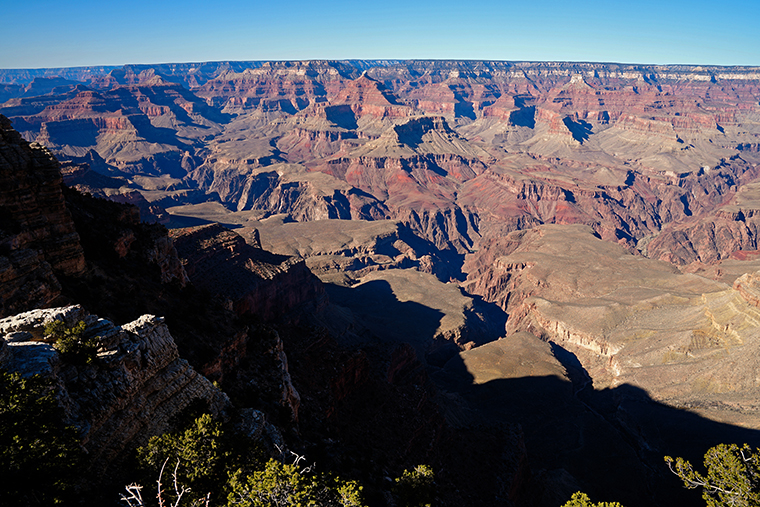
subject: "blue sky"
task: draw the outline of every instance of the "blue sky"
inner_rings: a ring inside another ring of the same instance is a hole
[[[0,34],[0,68],[27,68],[232,60],[358,59],[464,59],[530,61],[580,61],[661,64],[760,65],[760,4],[759,0],[735,1],[568,1],[546,0],[497,1],[463,0],[416,1],[387,0],[370,2],[342,1],[325,2],[297,0],[247,1],[108,0],[0,0],[2,27]]]

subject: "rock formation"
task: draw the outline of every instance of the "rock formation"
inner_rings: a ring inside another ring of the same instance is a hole
[[[290,257],[280,256],[249,246],[241,236],[219,225],[215,224],[196,228],[171,230],[171,235],[190,279],[197,287],[227,299],[232,309],[240,315],[251,314],[269,320],[282,316],[298,305],[314,299],[323,291],[321,284],[306,267],[302,260]]]
[[[51,303],[60,293],[60,286],[55,274],[75,275],[84,271],[84,256],[71,216],[65,206],[61,186],[61,176],[57,163],[49,151],[38,145],[29,145],[11,128],[10,123],[5,117],[0,116],[0,208],[2,212],[2,258],[2,287],[0,315],[7,315]]]
[[[668,244],[698,233],[701,221],[730,200],[740,186],[757,178],[755,129],[757,70],[750,68],[494,62],[341,62],[311,61],[142,66],[109,69],[107,77],[96,73],[86,89],[57,88],[27,106],[10,101],[2,108],[26,136],[46,143],[60,155],[75,158],[96,152],[110,174],[141,175],[126,183],[154,202],[182,204],[198,201],[198,192],[216,196],[232,210],[287,215],[296,222],[329,219],[398,219],[440,249],[465,254],[482,239],[545,223],[584,223],[605,239],[624,242],[632,248],[664,231],[651,245],[652,255],[681,263],[727,258],[733,249],[754,247],[736,224],[718,235],[736,238],[710,247],[713,239],[695,238],[694,250],[674,254]],[[171,175],[174,182],[156,187],[158,175]],[[32,76],[9,73],[9,78],[31,82]]]
[[[311,271],[323,281],[341,284],[345,284],[378,270],[414,268],[419,271],[433,274],[448,282],[451,271],[448,258],[440,256],[434,245],[420,237],[402,224],[394,220],[363,221],[359,220],[321,220],[305,222],[286,222],[284,216],[276,215],[257,222],[246,222],[240,230],[247,238],[255,232],[259,234],[261,243],[266,250],[279,254],[302,257]]]
[[[194,370],[187,362],[179,357],[176,345],[162,318],[146,315],[133,322],[121,326],[89,314],[80,305],[46,310],[35,310],[3,319],[0,323],[0,332],[3,336],[0,348],[4,350],[1,367],[13,371],[19,371],[26,375],[40,375],[51,378],[58,387],[57,395],[69,422],[79,429],[83,446],[88,454],[88,474],[99,477],[108,471],[109,466],[127,459],[129,452],[146,443],[149,438],[172,429],[170,420],[180,411],[199,399],[207,404],[211,413],[221,415],[228,410],[230,403],[227,396]],[[89,365],[77,365],[66,362],[43,335],[45,324],[59,319],[71,328],[80,320],[87,324],[83,337],[96,337],[99,345],[97,358]]]
[[[757,388],[754,376],[758,353],[755,346],[756,300],[753,273],[738,277],[733,287],[679,271],[669,264],[631,255],[618,246],[601,241],[577,226],[545,226],[526,233],[514,233],[508,237],[513,243],[485,269],[471,273],[470,290],[498,303],[509,315],[507,331],[528,331],[575,354],[597,389],[629,384],[641,387],[652,397],[675,406],[694,405],[696,399],[712,419],[735,422],[742,418],[749,427],[757,426],[752,400]],[[731,405],[744,407],[740,417],[717,399],[731,399]]]

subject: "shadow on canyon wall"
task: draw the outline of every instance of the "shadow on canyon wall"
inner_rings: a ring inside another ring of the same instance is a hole
[[[589,385],[578,391],[572,382],[553,376],[542,376],[501,379],[475,384],[461,357],[457,356],[449,361],[443,370],[433,376],[443,391],[460,395],[478,416],[491,423],[518,423],[522,428],[533,480],[528,498],[535,498],[535,506],[562,505],[575,490],[586,491],[594,501],[618,501],[627,507],[650,505],[704,506],[700,491],[686,490],[678,478],[669,471],[663,459],[665,455],[685,457],[701,470],[704,452],[718,443],[746,443],[760,447],[760,432],[707,419],[693,412],[655,402],[643,389],[626,384],[611,389],[595,390]]]
[[[626,384],[607,389],[595,389],[576,356],[556,345],[542,348],[548,356],[534,357],[520,348],[502,348],[509,354],[526,354],[526,364],[555,359],[565,368],[566,376],[537,375],[474,382],[476,372],[470,372],[454,343],[435,337],[446,315],[443,311],[419,302],[401,300],[413,296],[384,280],[374,280],[351,288],[326,284],[326,291],[332,304],[343,309],[354,324],[350,331],[359,335],[360,347],[374,339],[385,345],[410,344],[442,394],[436,398],[441,412],[459,434],[472,436],[466,447],[474,453],[468,466],[477,477],[467,479],[470,490],[480,480],[486,481],[476,487],[482,499],[487,495],[493,500],[504,484],[517,493],[508,495],[522,507],[556,507],[565,503],[576,490],[586,491],[594,501],[618,501],[627,507],[646,506],[704,506],[700,491],[684,489],[678,478],[669,471],[663,459],[665,455],[685,457],[701,470],[704,453],[712,446],[721,443],[746,443],[760,447],[760,431],[714,421],[689,410],[659,403],[638,386]],[[512,479],[500,477],[494,463],[495,442],[508,442],[516,448],[501,447],[496,454],[519,456],[518,439],[508,433],[518,425],[521,430],[530,471],[528,480],[519,473]],[[502,328],[506,315],[478,311],[484,320],[497,319]],[[481,363],[485,374],[504,368],[503,364]],[[482,334],[477,346],[493,341],[498,336]],[[461,472],[461,466],[442,471],[442,478],[454,470]],[[357,417],[352,424],[359,426],[367,424]],[[394,414],[399,421],[411,415]],[[485,441],[494,448],[483,451]],[[464,330],[460,336],[466,336],[473,330]],[[474,301],[474,307],[488,304]],[[446,449],[435,449],[435,453],[445,453]]]
[[[429,307],[416,301],[400,301],[393,288],[386,280],[373,280],[354,287],[346,287],[330,284],[324,285],[332,303],[350,310],[357,322],[383,341],[389,343],[409,343],[414,347],[418,357],[429,365],[442,366],[450,359],[459,353],[461,345],[469,343],[473,346],[480,346],[503,337],[507,315],[495,304],[486,302],[479,296],[472,297],[472,307],[455,317],[465,319],[459,328],[450,327],[444,324],[442,333],[441,323],[446,315],[443,311]],[[432,291],[421,296],[430,299],[447,297]],[[408,297],[419,297],[412,288]]]
[[[760,431],[713,421],[691,411],[656,402],[641,388],[627,384],[597,391],[575,355],[552,343],[551,352],[564,367],[569,379],[553,376],[503,378],[477,384],[459,354],[434,342],[434,336],[444,316],[444,312],[413,301],[400,301],[387,281],[376,280],[352,288],[326,285],[331,303],[350,309],[355,320],[387,343],[410,343],[427,364],[433,380],[454,405],[442,407],[445,413],[468,414],[453,424],[494,430],[519,424],[522,430],[531,472],[531,481],[520,486],[525,505],[538,507],[562,505],[577,490],[585,491],[596,501],[618,501],[627,507],[660,505],[702,506],[701,492],[683,488],[679,479],[669,471],[663,459],[665,455],[685,457],[701,470],[703,457],[708,448],[720,443],[746,443],[760,447]],[[448,361],[442,369],[437,367],[444,355]],[[496,338],[484,336],[481,345]]]
[[[330,284],[325,285],[330,301],[337,305],[350,309],[356,319],[382,340],[388,342],[405,342],[414,346],[418,353],[422,350],[424,355],[423,345],[432,340],[445,313],[413,301],[400,301],[393,292],[390,284],[383,280],[375,280],[353,287],[346,287]]]

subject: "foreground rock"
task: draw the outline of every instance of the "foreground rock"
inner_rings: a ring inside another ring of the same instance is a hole
[[[38,374],[52,379],[58,387],[59,402],[63,406],[68,421],[79,429],[83,445],[88,454],[88,474],[99,476],[109,471],[109,467],[126,459],[131,451],[147,442],[151,436],[159,435],[171,429],[170,419],[193,402],[203,401],[213,415],[222,415],[231,406],[227,396],[180,358],[174,341],[163,319],[148,314],[132,322],[121,326],[89,314],[79,306],[45,310],[36,310],[0,320],[0,350],[1,366],[10,371],[18,371],[26,376]],[[51,344],[41,340],[45,324],[59,319],[72,328],[80,320],[87,324],[83,337],[96,337],[100,346],[97,357],[90,365],[75,365],[64,360]]]

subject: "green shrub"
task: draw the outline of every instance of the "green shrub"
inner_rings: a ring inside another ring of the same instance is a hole
[[[230,482],[231,491],[228,496],[228,505],[236,505],[242,507],[254,507],[287,506],[300,507],[314,504],[309,502],[314,485],[309,478],[300,474],[296,465],[286,465],[274,460],[270,460],[266,463],[265,469],[248,474],[241,469],[232,476]]]
[[[224,449],[221,423],[213,420],[211,414],[203,414],[183,431],[152,437],[147,445],[138,449],[138,462],[145,471],[151,474],[158,471],[166,464],[167,471],[174,470],[177,463],[177,480],[188,487],[198,494],[213,492],[217,497],[219,493],[219,480],[226,477],[225,465],[230,459],[230,452]]]
[[[182,431],[151,438],[147,445],[138,449],[138,463],[154,485],[156,475],[162,470],[162,495],[169,505],[174,505],[182,491],[188,488],[192,493],[182,498],[182,503],[209,496],[211,505],[239,506],[247,507],[278,506],[362,507],[361,487],[355,482],[324,474],[314,474],[301,469],[295,464],[284,464],[275,460],[265,461],[263,449],[260,443],[224,430],[224,426],[207,414],[203,414]]]
[[[99,337],[85,338],[82,335],[86,327],[84,321],[79,321],[75,326],[70,328],[66,326],[64,322],[59,320],[54,320],[45,325],[44,335],[54,340],[54,348],[60,352],[64,360],[73,364],[81,365],[92,363],[97,356]]]
[[[67,494],[76,482],[83,455],[76,429],[63,425],[63,414],[57,403],[51,381],[37,376],[25,378],[18,374],[0,371],[0,498],[4,505],[47,505],[67,502]]]
[[[404,470],[402,476],[395,479],[395,483],[394,491],[397,496],[400,507],[429,507],[433,505],[436,491],[434,472],[430,466],[426,465],[418,465],[412,471]]]
[[[623,507],[620,503],[616,502],[603,502],[595,503],[591,502],[590,498],[585,493],[581,492],[577,492],[572,495],[571,499],[561,507]]]
[[[706,477],[694,470],[690,462],[679,457],[674,459],[669,456],[664,458],[671,471],[683,481],[685,487],[689,489],[702,488],[702,496],[708,507],[716,507],[725,505],[740,506],[755,506],[760,505],[760,448],[753,449],[747,444],[740,446],[733,444],[720,444],[709,449],[704,458],[704,464],[707,469]]]
[[[309,506],[332,507],[362,507],[361,488],[355,481],[345,481],[337,477],[304,473],[296,464],[284,464],[273,459],[268,461],[264,469],[248,473],[241,469],[231,476],[229,484],[228,507],[304,507]]]

